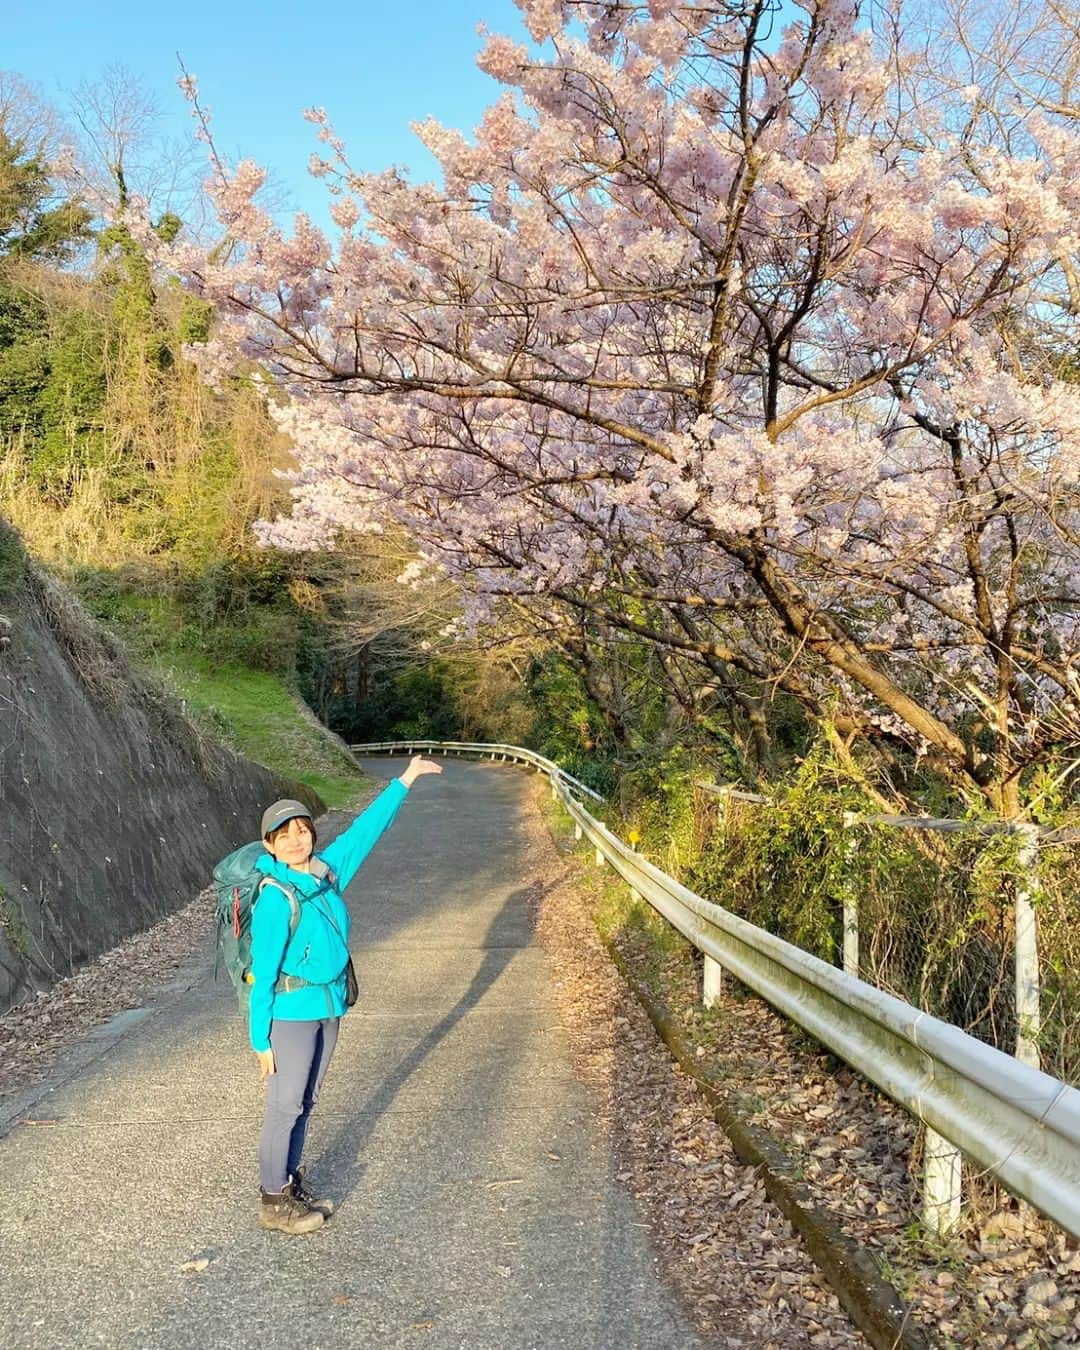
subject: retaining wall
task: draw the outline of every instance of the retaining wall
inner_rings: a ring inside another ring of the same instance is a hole
[[[30,569],[0,595],[0,613],[11,619],[10,642],[0,650],[0,1012],[191,900],[207,885],[213,862],[244,841],[256,837],[261,809],[277,796],[299,797],[319,813],[324,805],[308,790],[207,740],[182,716],[177,706],[132,672],[118,644],[97,630],[76,602],[53,581]]]

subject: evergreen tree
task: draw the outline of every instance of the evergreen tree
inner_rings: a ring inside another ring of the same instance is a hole
[[[40,298],[26,285],[21,269],[27,264],[65,265],[92,236],[90,211],[79,201],[59,196],[48,166],[39,151],[27,145],[25,138],[11,136],[0,123],[0,440],[8,444],[19,440],[30,453],[42,444],[50,423],[48,391],[56,363],[46,309]],[[70,399],[54,388],[52,402],[56,409]]]
[[[0,123],[0,261],[22,258],[59,264],[69,261],[75,251],[92,237],[91,227],[92,215],[85,205],[77,200],[59,197],[48,166],[37,151],[27,146],[24,139],[11,137]]]

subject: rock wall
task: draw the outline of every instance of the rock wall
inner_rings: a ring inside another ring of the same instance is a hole
[[[0,569],[0,612],[10,620],[9,641],[0,647],[0,1011],[55,981],[92,957],[193,899],[209,882],[212,865],[229,850],[258,835],[258,821],[265,804],[280,796],[299,797],[319,813],[324,806],[308,788],[286,780],[206,739],[167,697],[133,672],[116,642],[99,631],[74,599],[36,569],[11,566],[12,535],[0,521],[0,552],[8,551],[7,566]]]

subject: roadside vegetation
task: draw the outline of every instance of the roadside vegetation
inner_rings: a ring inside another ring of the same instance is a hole
[[[575,843],[571,819],[544,795],[546,822],[585,910],[655,1024],[662,1024],[683,1076],[703,1082],[733,1140],[752,1132],[754,1144],[767,1150],[768,1165],[795,1186],[801,1204],[826,1215],[837,1230],[869,1257],[907,1305],[913,1322],[935,1346],[1074,1345],[1073,1296],[1080,1259],[1065,1233],[1014,1201],[987,1176],[967,1176],[965,1219],[946,1239],[927,1231],[920,1222],[922,1137],[916,1121],[734,979],[725,978],[712,1008],[702,1006],[701,954],[610,870],[593,865],[590,848]],[[739,1232],[753,1234],[759,1221],[750,1184],[702,1205],[701,1189],[711,1168],[700,1131],[692,1146],[670,1153],[661,1210],[684,1221],[682,1239],[697,1259],[709,1259],[715,1244],[726,1240],[715,1221],[719,1206],[737,1210]],[[623,1062],[617,1073],[630,1081],[634,1067]],[[625,1109],[637,1123],[632,1092]],[[573,917],[560,911],[556,924],[559,929]],[[759,1180],[756,1168],[747,1168],[747,1177]],[[664,1163],[650,1161],[649,1176]],[[571,967],[583,961],[575,948]],[[650,1116],[644,1129],[658,1128]]]

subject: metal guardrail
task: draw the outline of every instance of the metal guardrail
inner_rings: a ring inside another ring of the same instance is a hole
[[[869,1079],[907,1111],[962,1150],[972,1160],[1073,1235],[1080,1238],[1080,1091],[774,936],[695,894],[639,855],[586,810],[574,792],[599,798],[542,757],[517,747],[411,741],[351,747],[354,753],[376,753],[401,748],[482,753],[530,764],[551,775],[554,790],[598,855],[699,949]]]
[[[355,754],[393,753],[403,751],[409,754],[420,751],[443,754],[450,752],[461,754],[474,754],[492,759],[528,764],[544,773],[554,781],[564,783],[576,793],[602,804],[604,797],[564,771],[552,761],[525,748],[501,744],[445,742],[426,740],[407,740],[394,742],[366,743],[348,747]]]

